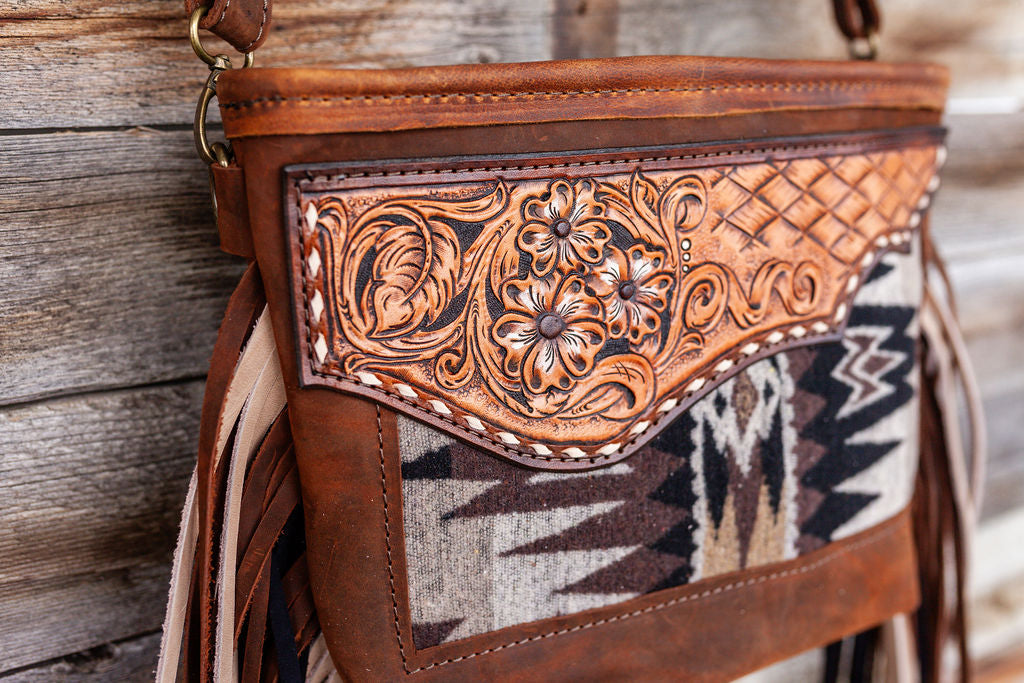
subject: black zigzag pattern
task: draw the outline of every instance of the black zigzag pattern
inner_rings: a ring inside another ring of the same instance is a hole
[[[893,306],[857,306],[851,312],[846,333],[862,326],[888,327],[891,331],[878,348],[899,354],[902,359],[880,378],[892,387],[893,391],[845,416],[838,416],[854,392],[851,387],[832,376],[833,370],[841,364],[848,352],[841,341],[820,346],[811,366],[798,380],[798,388],[826,399],[825,405],[801,432],[801,438],[809,439],[825,447],[826,454],[801,477],[801,484],[825,493],[820,505],[804,524],[801,532],[829,542],[835,531],[877,498],[879,494],[846,493],[834,490],[839,484],[862,472],[892,451],[899,442],[850,443],[851,437],[869,428],[908,402],[914,395],[909,379],[915,364],[915,340],[907,333],[915,314],[914,308]]]
[[[444,480],[451,478],[452,474],[452,463],[450,446],[446,445],[429,452],[410,462],[401,462],[401,472],[403,480],[431,479]]]
[[[691,558],[697,546],[693,536],[698,526],[690,513],[696,501],[696,495],[693,489],[694,473],[689,461],[696,449],[691,436],[696,423],[688,413],[678,418],[652,442],[652,447],[678,457],[680,465],[648,497],[653,500],[686,510],[688,514],[684,520],[669,528],[667,532],[647,547],[651,550],[680,558],[680,565],[649,590],[653,591],[688,583],[692,574]]]

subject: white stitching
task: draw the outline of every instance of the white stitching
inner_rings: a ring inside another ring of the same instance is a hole
[[[228,0],[225,4],[221,15],[217,21],[212,26],[211,24],[210,30],[219,25],[224,19],[229,6],[230,6],[232,0]]]
[[[925,83],[911,83],[864,81],[821,81],[805,83],[754,83],[672,88],[636,88],[564,91],[493,92],[461,93],[434,93],[395,95],[263,97],[234,102],[221,102],[223,108],[238,109],[256,106],[276,106],[291,103],[324,104],[334,102],[393,103],[428,103],[435,101],[441,103],[458,98],[483,100],[496,98],[531,99],[556,96],[575,97],[591,97],[609,95],[626,95],[653,93],[720,92],[738,90],[763,90],[805,92],[849,90],[917,89],[939,93],[943,88]]]
[[[257,35],[251,42],[242,49],[242,52],[246,52],[250,50],[255,43],[259,41],[262,36],[264,28],[268,15],[269,0],[264,0],[262,17]]]

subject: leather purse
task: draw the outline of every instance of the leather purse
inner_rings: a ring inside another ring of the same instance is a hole
[[[210,166],[222,247],[253,263],[230,301],[212,358],[203,408],[197,469],[189,489],[175,561],[158,680],[730,680],[806,650],[825,647],[828,677],[848,660],[852,679],[938,680],[948,643],[960,643],[960,676],[967,677],[962,585],[983,447],[974,386],[927,229],[927,213],[942,165],[947,71],[934,65],[653,57],[379,70],[237,69],[201,48],[197,28],[209,28],[248,55],[268,36],[270,0],[188,0],[194,45],[212,69],[197,115],[197,147]],[[837,20],[858,50],[871,52],[879,17],[873,3],[835,1]],[[229,145],[207,143],[202,121],[215,92]],[[957,418],[957,385],[964,385],[974,426],[965,446]]]

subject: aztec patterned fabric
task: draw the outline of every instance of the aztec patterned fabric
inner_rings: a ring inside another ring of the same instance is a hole
[[[420,649],[512,625],[603,606],[736,570],[794,558],[889,519],[909,503],[917,460],[916,341],[921,282],[918,249],[909,254],[890,253],[875,267],[855,299],[843,340],[785,351],[755,363],[699,401],[627,461],[586,473],[536,472],[502,461],[409,418],[399,417],[408,577],[415,646]]]

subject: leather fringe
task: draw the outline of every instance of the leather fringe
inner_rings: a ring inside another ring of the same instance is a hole
[[[198,463],[189,486],[177,545],[156,678],[159,683],[179,681],[319,681],[338,680],[317,621],[306,562],[300,487],[285,404],[284,384],[257,270],[251,266],[232,297],[214,349],[204,400]]]
[[[934,272],[938,277],[926,278],[921,313],[921,384],[920,461],[914,505],[915,528],[922,599],[916,618],[916,643],[921,681],[929,683],[950,679],[955,673],[962,682],[970,679],[970,662],[967,639],[965,594],[971,538],[981,504],[985,462],[986,438],[979,391],[958,323],[949,278],[926,229],[923,241],[926,276]],[[969,433],[966,440],[961,430],[960,396],[965,406]]]

